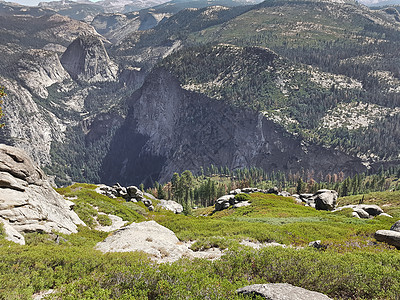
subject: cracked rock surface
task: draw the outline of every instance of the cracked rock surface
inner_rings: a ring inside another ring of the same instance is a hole
[[[33,232],[43,232],[50,233],[53,231],[68,234],[77,232],[77,224],[85,225],[83,222],[72,209],[73,203],[66,200],[53,189],[47,180],[45,175],[41,169],[35,165],[25,152],[17,148],[0,144],[0,220],[3,224],[7,239],[21,244],[25,243],[22,233]]]

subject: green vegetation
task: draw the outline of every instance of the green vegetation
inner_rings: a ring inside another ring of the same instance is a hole
[[[285,190],[292,194],[309,193],[314,193],[318,190],[323,189],[329,189],[337,191],[340,197],[354,195],[357,203],[368,193],[380,191],[396,191],[400,190],[400,171],[399,167],[392,167],[387,170],[381,169],[375,174],[368,174],[364,173],[358,174],[352,177],[345,177],[344,172],[323,175],[321,172],[317,173],[312,170],[305,172],[299,172],[286,174],[282,171],[269,173],[259,168],[249,168],[237,169],[233,171],[226,167],[219,168],[213,165],[209,167],[201,169],[200,174],[194,175],[189,171],[184,171],[180,176],[177,172],[172,176],[171,181],[164,184],[156,182],[153,188],[147,190],[158,198],[175,200],[184,206],[186,215],[191,212],[187,209],[194,206],[205,208],[204,212],[196,214],[199,215],[210,213],[208,206],[214,205],[217,199],[235,189],[241,188],[254,187],[267,190],[272,187],[276,186],[279,191]],[[241,195],[236,197],[247,197]]]
[[[3,115],[3,111],[2,107],[3,101],[2,99],[5,95],[6,97],[6,94],[4,90],[4,87],[0,87],[0,119],[1,119]],[[0,129],[2,127],[4,127],[4,125],[2,122],[0,125]]]
[[[57,190],[58,192],[66,197],[70,197],[75,203],[74,209],[79,216],[89,227],[94,228],[97,224],[97,222],[104,226],[110,225],[111,220],[106,215],[98,214],[98,212],[102,212],[106,214],[114,214],[129,222],[138,222],[144,219],[140,213],[144,211],[137,205],[127,203],[123,198],[111,199],[106,196],[100,195],[94,189],[98,186],[89,184],[75,184],[65,188],[61,188]]]
[[[375,230],[390,227],[394,219],[378,217],[370,220],[353,219],[344,212],[333,213],[321,211],[295,204],[291,198],[255,193],[250,196],[252,204],[246,207],[218,212],[206,217],[175,215],[162,211],[149,213],[146,218],[153,219],[174,231],[182,241],[196,240],[191,248],[196,251],[217,247],[226,250],[221,259],[213,261],[201,259],[183,259],[171,264],[157,264],[151,261],[142,253],[102,253],[92,248],[109,234],[80,226],[78,234],[64,235],[57,244],[52,235],[34,233],[26,236],[27,245],[23,247],[0,238],[0,272],[1,281],[0,299],[30,299],[34,293],[53,289],[54,293],[47,295],[51,299],[246,299],[235,294],[236,289],[253,283],[284,282],[324,293],[335,299],[397,299],[400,295],[400,257],[397,250],[384,244],[375,242],[373,236]],[[118,199],[108,199],[94,192],[95,185],[76,184],[58,191],[73,198],[80,216],[85,215],[78,206],[97,207],[101,211],[120,215],[131,221],[145,220]],[[400,192],[385,192],[366,195],[365,202],[375,199],[380,205],[388,198],[396,209],[400,207]],[[258,242],[274,241],[297,247],[268,247],[258,250],[239,244],[243,240]],[[324,251],[307,247],[300,248],[319,238],[325,246]],[[344,203],[351,203],[357,200],[350,197],[339,199]],[[400,211],[390,210],[396,220],[400,217]]]
[[[235,195],[234,199],[238,201],[249,201],[251,199],[249,195],[244,193],[240,193],[236,195]]]

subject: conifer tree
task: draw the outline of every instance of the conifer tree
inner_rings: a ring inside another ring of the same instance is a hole
[[[3,115],[3,111],[2,107],[3,101],[2,99],[5,95],[6,97],[6,94],[4,88],[5,87],[0,87],[0,119],[1,119]],[[4,123],[1,123],[0,126],[0,128],[4,126]]]

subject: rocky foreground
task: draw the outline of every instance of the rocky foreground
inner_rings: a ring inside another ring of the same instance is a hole
[[[47,233],[58,232],[68,234],[77,232],[77,225],[85,225],[75,212],[72,210],[74,203],[66,200],[53,189],[47,180],[45,175],[41,169],[34,165],[31,159],[22,151],[16,148],[0,144],[0,222],[3,223],[7,239],[22,244],[26,244],[22,233],[35,232],[43,232]]]

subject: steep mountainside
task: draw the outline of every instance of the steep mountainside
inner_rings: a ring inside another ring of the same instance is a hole
[[[8,94],[4,105],[6,126],[1,132],[1,141],[22,147],[51,174],[56,175],[59,184],[75,181],[138,183],[169,179],[173,172],[189,169],[195,172],[212,164],[234,168],[258,166],[268,170],[296,171],[311,168],[325,173],[343,171],[349,174],[364,170],[369,165],[373,170],[381,165],[397,164],[399,157],[400,115],[399,104],[399,60],[396,55],[400,40],[396,9],[371,10],[352,1],[282,0],[269,0],[253,6],[189,8],[174,12],[183,5],[178,1],[141,11],[124,14],[100,14],[89,24],[71,19],[44,8],[23,9],[19,6],[2,4],[0,25],[2,70],[1,84],[5,86]]]
[[[116,181],[126,184],[136,184],[145,179],[147,184],[159,178],[163,181],[168,180],[173,172],[187,169],[195,171],[208,165],[226,166],[232,169],[244,167],[257,166],[270,171],[282,170],[287,171],[297,171],[301,169],[315,170],[324,173],[344,171],[349,174],[366,170],[359,159],[355,159],[342,153],[311,144],[304,143],[301,139],[285,134],[285,130],[266,118],[262,113],[243,108],[236,108],[223,101],[216,101],[203,95],[182,89],[179,83],[170,73],[163,69],[157,69],[151,73],[138,93],[134,94],[129,104],[130,109],[125,123],[117,132],[112,143],[111,149],[102,166],[102,181],[110,183]]]

